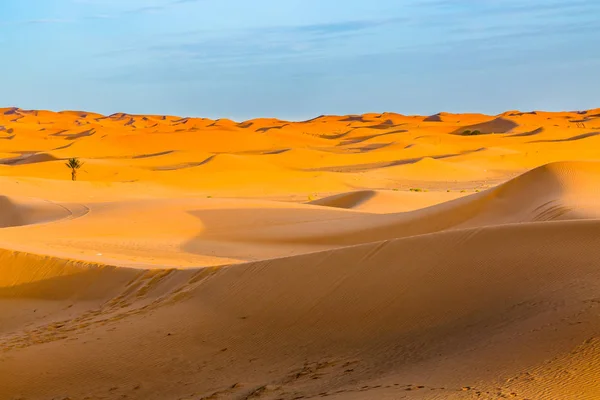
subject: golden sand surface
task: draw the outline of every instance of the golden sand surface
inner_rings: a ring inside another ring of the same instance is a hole
[[[600,116],[600,109],[577,112],[507,112],[496,116],[442,113],[431,116],[406,116],[392,113],[321,117],[302,122],[259,119],[243,122],[162,116],[0,109],[0,400],[154,399],[158,400],[285,399],[600,399]],[[74,182],[65,163],[74,156],[84,163]]]

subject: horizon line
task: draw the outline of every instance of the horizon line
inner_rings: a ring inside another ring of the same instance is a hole
[[[477,114],[493,117],[498,117],[505,116],[509,113],[520,113],[524,114],[539,113],[577,113],[582,115],[594,110],[600,110],[600,107],[596,107],[579,110],[574,109],[570,110],[556,110],[536,109],[527,111],[516,109],[510,109],[494,114],[489,114],[484,112],[472,111],[462,112],[442,111],[432,114],[405,114],[394,111],[371,112],[340,114],[323,114],[306,119],[283,119],[271,116],[259,116],[243,120],[239,120],[227,117],[222,117],[216,118],[188,115],[145,113],[131,113],[120,111],[107,114],[99,112],[82,109],[64,109],[60,110],[44,109],[29,109],[16,106],[11,106],[7,107],[0,107],[0,110],[8,110],[28,112],[35,112],[44,111],[58,114],[63,113],[73,112],[97,114],[105,118],[107,118],[118,115],[137,116],[147,116],[170,117],[200,119],[206,119],[214,121],[228,120],[238,123],[243,123],[260,119],[275,119],[284,122],[306,122],[315,120],[320,118],[333,117],[362,116],[373,114],[383,115],[386,114],[391,114],[409,117],[428,117],[446,114],[454,115]]]

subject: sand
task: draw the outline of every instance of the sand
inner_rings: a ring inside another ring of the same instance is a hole
[[[242,122],[163,116],[35,111],[0,108],[0,399],[174,399],[518,399],[600,399],[600,144],[600,110],[556,113],[511,111],[495,116],[475,114],[324,116],[302,123],[263,119]],[[75,156],[85,163],[74,182],[65,161]]]

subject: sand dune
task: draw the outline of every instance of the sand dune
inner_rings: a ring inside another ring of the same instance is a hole
[[[546,140],[542,140],[536,141],[537,143],[550,142],[563,142],[574,141],[588,138],[600,135],[600,132],[589,132],[591,133],[586,133],[563,139]]]
[[[15,199],[4,196],[0,196],[0,228],[19,226],[48,222],[68,217],[73,214],[69,210],[60,205],[35,199]]]
[[[461,128],[456,133],[463,134],[466,130],[473,131],[479,131],[484,134],[495,133],[507,133],[512,131],[520,125],[514,121],[504,117],[499,117],[489,121],[472,125],[468,125]]]
[[[568,219],[598,218],[598,210],[593,199],[596,191],[595,184],[600,177],[600,164],[559,163],[541,167],[490,190],[409,213],[378,215],[356,215],[350,218],[310,221],[295,224],[293,229],[285,225],[254,226],[250,229],[241,228],[223,234],[218,230],[207,229],[201,234],[204,238],[213,240],[220,238],[250,243],[276,243],[302,245],[321,245],[342,246],[423,234],[445,230],[528,222]],[[322,200],[321,204],[343,201],[357,201],[359,196],[365,197],[364,193]],[[569,184],[572,171],[576,171],[576,184]]]
[[[74,111],[57,113],[0,108],[0,124],[15,137],[0,142],[0,338],[0,398],[13,399],[416,399],[591,399],[600,397],[599,289],[600,171],[593,120],[600,111],[557,113],[511,111],[497,116],[440,113],[429,117],[382,114],[323,116],[302,123],[263,119],[241,122],[182,117],[115,114],[110,116]],[[74,183],[63,160],[79,156],[85,163]],[[503,135],[461,136],[465,129]]]
[[[336,208],[350,209],[372,213],[387,213],[412,211],[437,204],[463,196],[457,192],[452,193],[440,192],[425,192],[412,190],[414,191],[381,191],[365,190],[342,193],[326,197],[309,202],[309,204]]]
[[[582,361],[580,351],[595,359],[597,346],[592,338],[598,322],[595,311],[598,286],[594,235],[600,228],[593,220],[460,231],[364,245],[327,252],[210,270],[145,272],[55,260],[46,260],[20,254],[11,256],[20,271],[33,268],[26,277],[0,292],[0,298],[24,299],[41,314],[34,327],[25,328],[22,334],[4,334],[3,349],[19,355],[1,363],[2,375],[8,379],[5,390],[34,398],[51,393],[67,393],[71,396],[127,395],[142,398],[208,396],[218,392],[222,398],[243,398],[259,390],[264,398],[312,397],[326,393],[336,398],[394,398],[409,389],[421,390],[413,398],[470,398],[478,392],[485,398],[497,398],[498,393],[528,397],[539,392],[540,385],[565,398],[591,393],[589,378],[597,372]],[[553,375],[569,372],[570,379],[557,381]],[[125,365],[136,365],[135,373],[122,369]],[[565,257],[565,248],[578,258]],[[10,269],[2,274],[11,278]]]

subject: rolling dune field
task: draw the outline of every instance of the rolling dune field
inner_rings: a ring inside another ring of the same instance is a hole
[[[441,113],[430,116],[406,116],[392,113],[320,117],[300,123],[261,118],[244,122],[163,116],[0,109],[0,400],[147,399],[151,400],[424,399],[599,399],[600,391],[600,109],[565,113],[510,111],[497,116]],[[72,157],[84,162],[74,182],[65,163]]]

